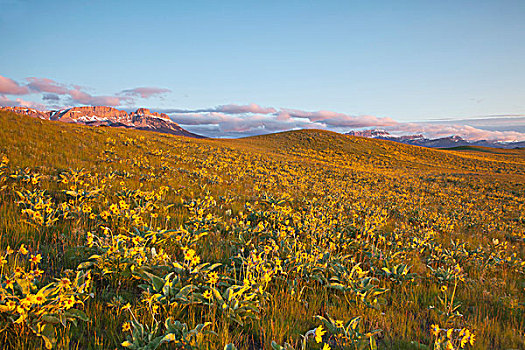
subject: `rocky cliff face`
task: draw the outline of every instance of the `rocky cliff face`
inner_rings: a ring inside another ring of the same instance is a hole
[[[145,108],[141,108],[134,112],[129,113],[125,111],[110,107],[100,106],[90,106],[88,107],[75,107],[67,109],[50,111],[43,111],[22,107],[1,107],[0,110],[5,110],[42,119],[95,126],[99,126],[120,127],[160,132],[197,138],[201,138],[202,136],[194,134],[182,128],[176,123],[171,120],[167,114],[152,112]]]
[[[24,107],[0,107],[0,110],[9,111],[14,112],[18,114],[26,115],[37,118],[44,119],[49,119],[49,112],[47,111],[40,111],[35,109]]]

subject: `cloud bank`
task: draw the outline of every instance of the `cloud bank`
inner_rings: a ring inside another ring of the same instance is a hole
[[[154,87],[139,87],[131,89],[126,89],[112,95],[93,95],[87,92],[83,87],[76,85],[71,85],[60,83],[48,78],[31,77],[27,78],[21,83],[0,75],[0,104],[4,106],[21,106],[35,108],[35,106],[45,107],[43,103],[37,103],[20,99],[22,98],[10,99],[5,95],[27,95],[40,96],[43,102],[50,104],[52,108],[60,108],[57,106],[72,105],[101,105],[114,107],[131,105],[136,103],[138,98],[147,99],[155,96],[159,96],[169,92],[169,89]]]
[[[301,129],[322,129],[345,133],[351,130],[369,128],[380,128],[388,131],[395,135],[422,134],[429,138],[436,138],[457,135],[469,140],[525,141],[525,115],[502,115],[473,119],[432,121],[415,123],[399,122],[391,118],[368,115],[354,115],[327,110],[311,111],[286,108],[269,107],[251,104],[229,104],[200,109],[151,109],[155,111],[169,114],[173,121],[192,132],[213,137],[238,137]],[[172,90],[158,87],[140,87],[125,89],[111,95],[92,95],[83,86],[61,83],[48,78],[30,77],[21,82],[0,75],[0,106],[19,106],[40,109],[58,109],[66,106],[85,105],[100,105],[116,107],[130,110],[138,101],[156,97],[162,97]],[[35,97],[40,98],[41,102],[32,101]]]
[[[496,121],[492,120],[484,124],[482,119],[476,119],[476,126],[468,125],[468,120],[459,121],[455,124],[453,120],[445,123],[410,123],[398,122],[391,118],[366,115],[352,115],[331,111],[307,111],[283,108],[263,107],[253,103],[248,105],[223,105],[207,109],[185,110],[177,109],[159,110],[159,112],[168,113],[174,121],[190,131],[214,137],[233,137],[248,136],[290,130],[311,128],[330,130],[343,133],[353,129],[374,128],[380,128],[399,135],[416,134],[422,134],[429,138],[437,138],[458,135],[468,140],[482,140],[521,141],[525,140],[525,132],[517,131],[521,127],[525,127],[525,118],[512,118],[512,124],[515,130],[497,130]],[[505,125],[509,125],[508,120]]]

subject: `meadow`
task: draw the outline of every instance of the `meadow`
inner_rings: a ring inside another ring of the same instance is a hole
[[[445,150],[429,149],[317,130],[302,130],[241,139],[193,139],[163,134],[111,128],[99,128],[44,121],[0,111],[0,346],[15,349],[55,348],[60,349],[286,349],[525,349],[525,149],[507,150],[467,147]]]

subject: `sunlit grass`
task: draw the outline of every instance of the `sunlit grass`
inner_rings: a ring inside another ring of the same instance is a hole
[[[357,138],[318,130],[289,132],[236,140],[200,140],[139,131],[88,127],[38,120],[0,112],[0,253],[6,257],[8,246],[17,251],[23,243],[30,257],[40,254],[42,275],[31,279],[33,286],[24,293],[21,289],[29,278],[17,280],[11,290],[6,281],[16,262],[7,258],[0,279],[0,343],[6,347],[26,349],[45,347],[90,349],[160,347],[222,349],[227,343],[240,349],[280,348],[340,348],[423,349],[449,346],[481,349],[518,348],[525,346],[525,184],[525,151],[478,149],[433,150],[385,141]],[[19,301],[46,285],[78,272],[94,276],[84,300],[70,307],[82,317],[74,322],[60,319],[60,311],[7,310],[7,300]],[[26,313],[29,321],[15,322]],[[51,323],[44,334],[37,329]],[[321,323],[327,332],[320,337]]]

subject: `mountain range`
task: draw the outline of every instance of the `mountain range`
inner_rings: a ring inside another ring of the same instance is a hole
[[[347,132],[346,135],[355,136],[378,139],[393,141],[411,145],[434,148],[449,148],[463,146],[477,146],[497,148],[504,148],[508,149],[525,147],[525,141],[515,142],[506,142],[486,140],[480,140],[472,141],[466,140],[457,135],[447,137],[432,139],[426,138],[421,134],[399,136],[395,136],[384,130],[376,129],[370,129],[360,131],[354,130]]]
[[[0,110],[15,112],[16,113],[46,120],[57,121],[95,126],[119,127],[132,129],[153,131],[196,138],[203,138],[203,136],[192,133],[184,129],[170,119],[168,115],[161,113],[151,112],[150,110],[143,108],[138,109],[134,112],[128,112],[110,107],[100,106],[90,106],[88,107],[76,107],[58,110],[44,111],[23,107],[0,107]]]
[[[148,109],[140,108],[133,112],[129,112],[111,107],[101,106],[85,106],[68,108],[58,110],[42,111],[36,109],[24,107],[0,107],[0,111],[8,111],[41,119],[94,126],[116,127],[159,132],[195,138],[204,138],[206,137],[185,130],[170,118],[167,114],[152,112]],[[487,140],[468,141],[457,135],[433,139],[426,138],[422,134],[395,136],[384,130],[378,129],[371,129],[367,130],[355,130],[349,131],[345,135],[387,140],[411,145],[434,148],[447,148],[463,146],[477,146],[512,149],[525,147],[525,141],[515,142],[506,142]]]

